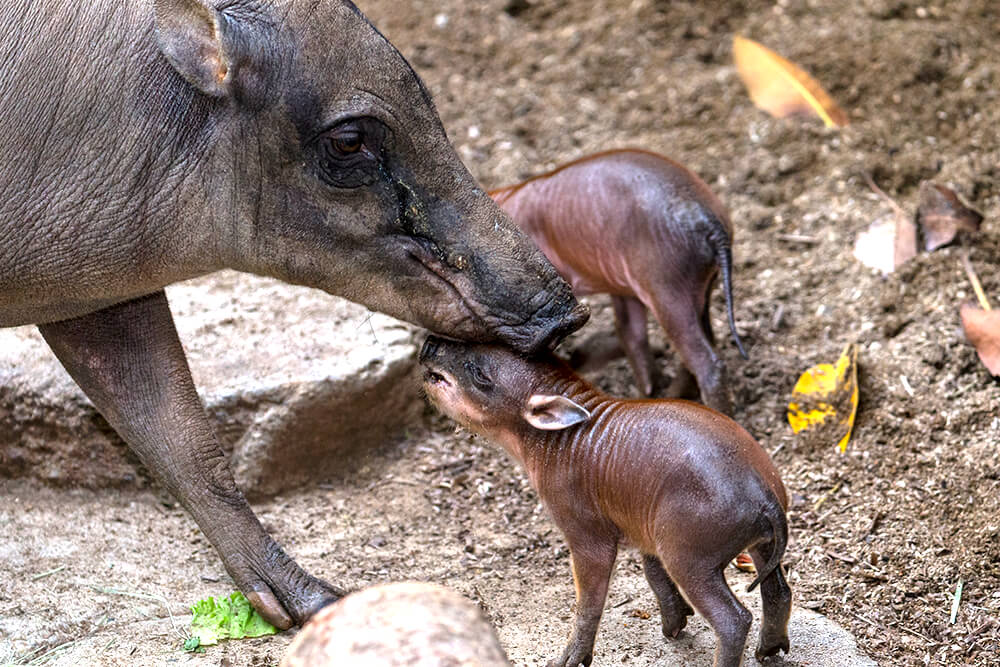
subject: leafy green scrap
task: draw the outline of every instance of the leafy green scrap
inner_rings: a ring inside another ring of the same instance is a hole
[[[193,615],[191,626],[192,639],[197,638],[198,642],[197,647],[217,644],[220,640],[258,637],[277,633],[277,629],[261,617],[241,592],[236,591],[228,597],[217,601],[212,597],[198,601],[191,608]]]

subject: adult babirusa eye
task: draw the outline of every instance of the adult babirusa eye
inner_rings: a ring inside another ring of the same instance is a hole
[[[379,178],[379,168],[387,132],[386,128],[375,119],[369,118],[355,118],[346,120],[322,133],[313,145],[316,172],[320,179],[332,186],[342,188],[354,188],[371,185]]]
[[[360,131],[354,130],[344,130],[330,137],[330,142],[334,150],[342,154],[350,154],[358,152],[364,144],[364,139]]]

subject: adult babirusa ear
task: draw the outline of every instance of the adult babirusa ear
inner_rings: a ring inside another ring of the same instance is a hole
[[[541,430],[562,430],[590,419],[591,414],[587,410],[569,398],[559,395],[543,395],[537,394],[531,396],[526,403],[522,416],[531,426]]]
[[[224,97],[230,95],[233,76],[231,54],[227,53],[225,37],[225,18],[221,13],[201,0],[154,0],[156,38],[160,49],[170,63],[184,79],[205,94],[215,97]]]

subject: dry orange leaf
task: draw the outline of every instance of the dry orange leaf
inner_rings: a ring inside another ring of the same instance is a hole
[[[801,113],[812,113],[818,115],[828,127],[841,127],[848,124],[847,116],[837,105],[819,83],[799,67],[772,51],[754,41],[735,34],[733,41],[733,55],[739,74],[756,106],[779,118]]]
[[[1000,311],[992,310],[984,290],[971,262],[967,252],[963,252],[961,259],[965,270],[981,307],[980,309],[968,304],[962,306],[960,312],[964,331],[968,340],[973,344],[980,359],[992,375],[1000,377]]]
[[[992,375],[1000,377],[1000,310],[983,310],[968,304],[964,304],[960,311],[963,329],[967,338],[974,346],[980,359]]]
[[[926,250],[930,251],[952,242],[960,231],[978,232],[983,217],[981,213],[964,205],[952,189],[925,180],[920,187],[921,200],[917,213],[917,219],[922,229]]]

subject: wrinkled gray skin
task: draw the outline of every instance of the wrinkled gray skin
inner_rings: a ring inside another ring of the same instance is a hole
[[[451,148],[427,92],[403,58],[350,3],[336,0],[211,0],[134,1],[9,0],[0,13],[0,327],[35,323],[68,371],[154,474],[184,505],[216,548],[237,585],[268,620],[282,628],[301,622],[343,592],[308,575],[264,532],[234,481],[196,395],[162,288],[169,283],[229,267],[322,289],[455,338],[500,341],[525,351],[550,346],[587,319],[565,283],[474,182]]]

